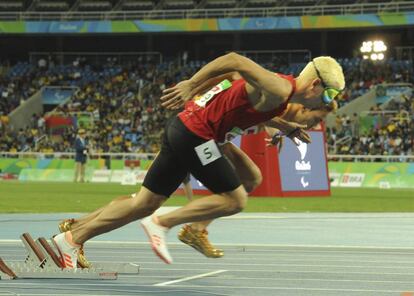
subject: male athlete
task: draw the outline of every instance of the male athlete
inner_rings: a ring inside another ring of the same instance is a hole
[[[147,174],[140,191],[132,198],[118,200],[107,205],[95,218],[84,224],[73,225],[72,230],[56,235],[53,240],[61,255],[63,262],[67,268],[76,267],[78,253],[81,245],[89,239],[100,234],[113,230],[138,219],[151,215],[175,190],[189,171],[215,194],[192,201],[185,206],[170,213],[157,217],[152,215],[140,222],[150,239],[151,245],[156,254],[166,263],[173,263],[165,242],[165,236],[170,227],[184,223],[212,219],[237,213],[244,209],[247,199],[247,193],[235,171],[228,160],[222,156],[216,143],[224,141],[227,133],[235,129],[242,130],[269,120],[283,113],[289,102],[300,104],[308,108],[317,108],[330,103],[344,87],[344,77],[340,65],[331,57],[318,57],[308,64],[297,78],[272,73],[247,58],[234,53],[231,53],[216,59],[205,66],[189,80],[181,82],[167,91],[163,98],[165,107],[177,108],[197,94],[206,82],[235,71],[244,78],[233,82],[225,80],[209,91],[187,103],[185,109],[166,128],[161,150]],[[274,127],[291,136],[303,138],[303,131],[296,125],[287,123],[282,120],[273,120]]]
[[[220,145],[221,152],[230,162],[234,168],[245,190],[249,193],[255,189],[262,182],[262,176],[260,170],[254,162],[239,148],[230,142]],[[212,258],[218,258],[224,255],[224,251],[214,247],[209,241],[207,229],[212,220],[207,220],[184,225],[178,233],[178,237],[182,242],[191,246],[206,256]],[[321,121],[331,112],[337,110],[337,103],[333,100],[330,104],[318,109],[310,110],[298,104],[289,104],[286,110],[281,116],[282,119],[292,122],[300,123],[311,129]],[[86,223],[95,218],[104,209],[102,208],[90,214],[79,219],[69,219],[62,221],[59,225],[60,232],[70,231],[75,223],[81,224]],[[280,152],[282,139],[276,129],[270,128],[263,125],[256,131],[262,131],[263,127],[271,138],[266,139],[269,146],[278,144]],[[182,182],[185,194],[190,202],[193,197],[189,173]],[[85,256],[82,247],[78,255],[78,263],[83,269],[91,266]],[[131,196],[125,196],[118,199],[126,199],[131,198]]]
[[[230,161],[234,167],[245,189],[248,193],[252,192],[255,188],[261,184],[262,176],[260,170],[254,162],[250,159],[248,155],[239,148],[230,142],[228,142],[221,146],[221,151]],[[184,225],[180,230],[178,234],[179,240],[195,249],[207,257],[212,258],[219,258],[224,255],[224,251],[215,247],[209,242],[207,228],[213,220],[207,220]],[[289,104],[286,110],[281,116],[284,120],[306,125],[310,129],[316,126],[331,112],[337,110],[337,103],[333,100],[330,104],[319,109],[311,110],[305,108],[301,105],[295,104]],[[275,128],[263,127],[271,138],[264,139],[268,142],[267,146],[277,145],[280,151],[282,147],[283,139]],[[185,190],[184,191],[187,197],[192,197],[191,184],[183,182]]]

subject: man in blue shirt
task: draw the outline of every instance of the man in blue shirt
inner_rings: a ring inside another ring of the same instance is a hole
[[[78,134],[75,140],[75,162],[76,164],[75,169],[75,173],[74,182],[79,182],[77,181],[83,182],[85,181],[84,176],[85,178],[85,166],[87,158],[88,149],[87,148],[86,133],[84,129],[79,129]]]

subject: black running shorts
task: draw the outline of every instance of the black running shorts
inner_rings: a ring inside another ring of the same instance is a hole
[[[157,156],[146,175],[143,186],[155,193],[169,197],[178,187],[183,181],[189,172],[213,193],[220,193],[232,191],[241,185],[240,180],[230,162],[216,151],[217,145],[214,141],[208,141],[197,136],[185,127],[181,120],[177,116],[173,119],[168,121],[162,141],[161,151]]]

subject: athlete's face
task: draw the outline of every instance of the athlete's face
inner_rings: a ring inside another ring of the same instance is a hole
[[[323,87],[321,82],[319,78],[317,78],[312,80],[307,89],[305,97],[307,99],[306,102],[306,107],[310,109],[319,109],[326,105],[325,104],[323,100],[324,87]]]
[[[321,109],[315,109],[313,110],[304,108],[303,111],[303,115],[305,119],[307,127],[310,128],[312,128],[316,126],[322,122],[325,119],[329,112],[325,110]]]
[[[310,109],[298,104],[289,104],[289,112],[287,112],[285,120],[293,121],[301,124],[305,124],[309,128],[314,127],[324,120],[326,116],[329,112],[324,108],[314,109]]]

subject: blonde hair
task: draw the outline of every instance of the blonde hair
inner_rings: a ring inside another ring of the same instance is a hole
[[[329,56],[322,56],[315,58],[304,67],[299,76],[300,77],[307,80],[318,78],[318,75],[315,66],[316,66],[323,81],[327,86],[340,90],[344,89],[345,85],[345,80],[342,68],[338,62],[333,58]]]

